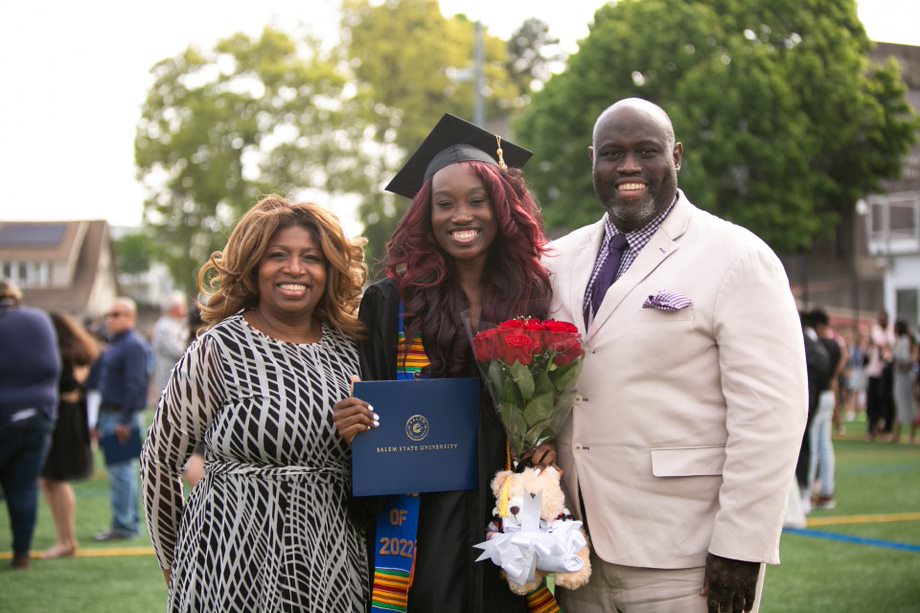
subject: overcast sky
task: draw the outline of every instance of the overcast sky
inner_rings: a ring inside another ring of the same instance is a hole
[[[240,31],[256,36],[269,23],[291,33],[310,29],[316,34],[337,30],[336,0],[159,0],[153,4],[96,0],[7,0],[0,3],[0,186],[0,220],[105,219],[115,225],[140,225],[144,193],[135,180],[133,141],[142,103],[152,80],[148,70],[157,62],[180,53],[191,43],[205,49],[221,38]],[[588,24],[603,0],[441,0],[442,11],[448,15],[461,10],[474,19],[481,19],[491,33],[506,38],[529,16],[545,21],[570,52],[576,50],[576,41],[588,34]],[[860,0],[860,16],[872,40],[920,45],[920,0]],[[340,213],[352,234],[360,228],[344,209]]]

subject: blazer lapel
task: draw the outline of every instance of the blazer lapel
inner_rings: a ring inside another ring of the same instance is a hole
[[[678,240],[686,230],[694,207],[685,197],[682,192],[678,191],[679,196],[674,208],[625,273],[615,281],[606,294],[603,302],[591,325],[589,336],[602,326],[622,302],[634,289],[641,282],[678,249]]]

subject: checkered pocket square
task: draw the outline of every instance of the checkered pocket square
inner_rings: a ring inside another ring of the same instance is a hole
[[[655,309],[662,311],[671,312],[681,310],[692,306],[692,301],[687,297],[677,292],[667,291],[661,291],[654,295],[649,295],[641,307]]]

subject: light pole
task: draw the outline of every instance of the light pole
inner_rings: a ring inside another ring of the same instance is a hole
[[[484,65],[484,36],[482,23],[477,20],[474,24],[474,55],[472,65],[464,68],[447,67],[446,75],[451,81],[460,82],[472,81],[473,97],[473,123],[485,128],[484,88],[485,84]]]

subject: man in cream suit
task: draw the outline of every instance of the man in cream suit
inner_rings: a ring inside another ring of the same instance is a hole
[[[590,584],[576,591],[560,590],[563,609],[570,613],[619,611],[623,613],[745,611],[758,608],[764,563],[776,564],[785,506],[806,419],[807,393],[803,338],[797,312],[782,265],[768,246],[750,232],[696,208],[676,186],[683,152],[665,110],[642,99],[624,99],[605,110],[596,121],[590,153],[595,191],[607,214],[598,222],[575,231],[552,244],[546,262],[553,274],[553,317],[577,323],[586,341],[586,355],[572,414],[556,443],[568,498],[586,524],[592,540],[594,568]]]

